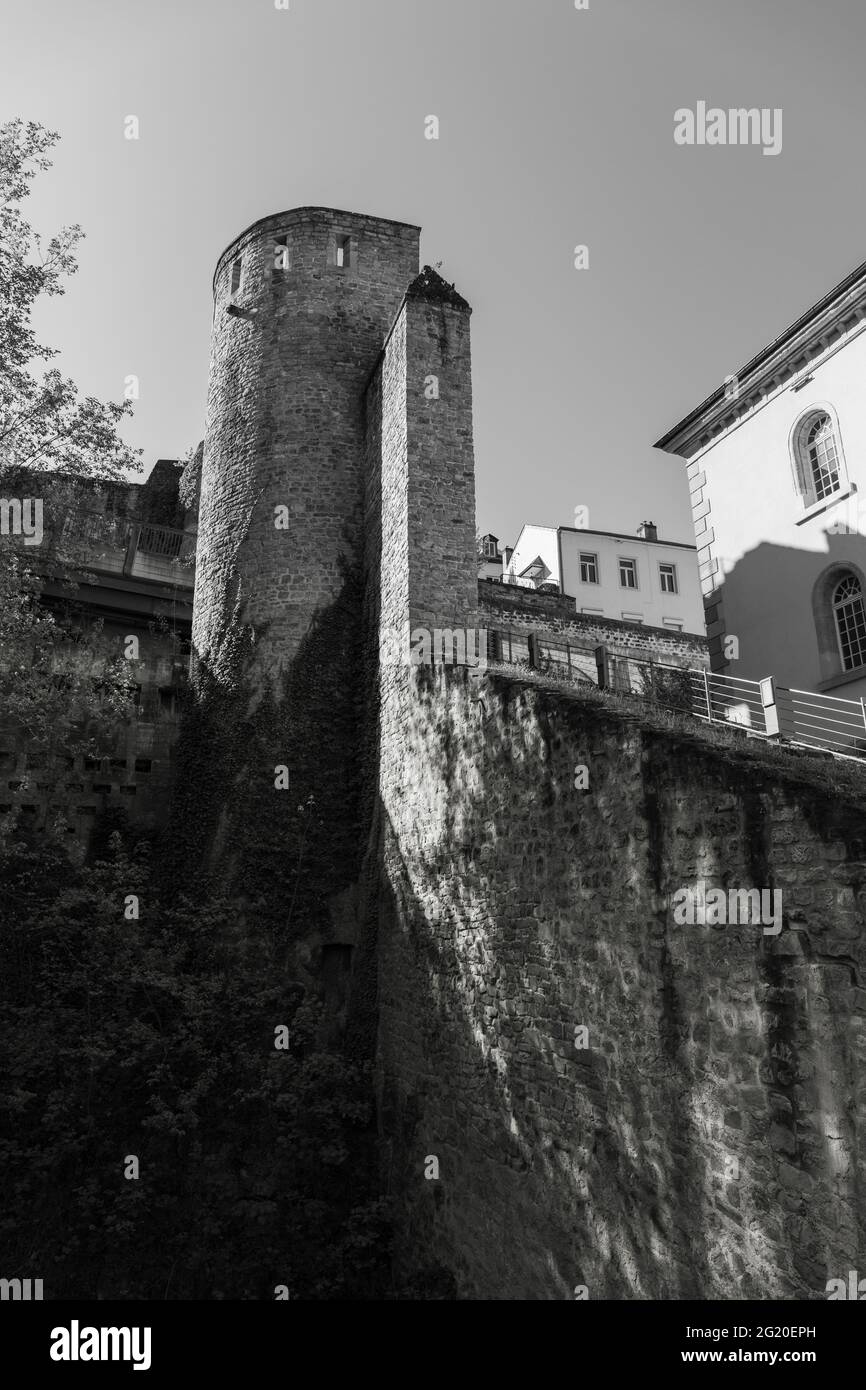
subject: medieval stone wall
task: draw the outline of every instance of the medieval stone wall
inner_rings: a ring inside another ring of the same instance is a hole
[[[298,209],[262,220],[236,240],[221,257],[216,270],[210,377],[202,474],[193,641],[199,656],[219,671],[221,647],[231,640],[233,618],[255,630],[255,649],[246,665],[259,681],[289,667],[316,616],[338,602],[361,565],[365,387],[407,286],[418,270],[418,228],[326,209]],[[279,237],[285,238],[289,269],[275,269],[275,245]],[[343,267],[334,263],[337,238],[348,237]],[[276,507],[286,507],[285,525],[276,526]]]
[[[13,816],[39,830],[54,821],[63,824],[83,852],[98,821],[132,821],[138,830],[156,834],[162,830],[174,779],[173,750],[187,674],[192,564],[163,560],[147,565],[151,557],[139,554],[134,575],[125,569],[132,536],[144,525],[181,527],[185,512],[178,499],[179,466],[173,460],[158,460],[144,484],[106,481],[32,471],[19,473],[12,492],[42,500],[42,538],[33,546],[15,534],[1,538],[41,580],[43,602],[57,622],[54,667],[59,682],[72,672],[98,685],[110,672],[131,686],[125,710],[114,722],[83,717],[74,722],[70,746],[38,752],[28,729],[5,717],[0,723],[0,816]],[[31,662],[32,650],[0,652],[0,661]],[[136,657],[129,638],[139,643]]]
[[[574,600],[559,596],[536,595],[520,587],[483,582],[478,585],[480,607],[484,622],[490,627],[524,633],[535,632],[562,641],[571,641],[588,646],[605,645],[612,654],[647,660],[651,659],[666,664],[709,668],[708,643],[703,637],[671,630],[577,613],[574,607]]]
[[[402,702],[398,737],[383,752],[383,902],[380,921],[379,1050],[383,1176],[398,1204],[401,1269],[451,1280],[459,1297],[490,1299],[653,1298],[822,1298],[826,1284],[863,1263],[866,1010],[863,882],[866,878],[866,805],[861,792],[834,786],[824,763],[699,733],[642,709],[632,717],[603,697],[549,692],[494,676],[418,670]],[[778,934],[754,924],[676,925],[670,900],[679,889],[702,882],[724,888],[763,888],[782,892],[783,922]]]
[[[261,220],[235,240],[218,261],[214,285],[214,318],[207,418],[201,473],[193,643],[201,707],[195,747],[182,755],[206,770],[195,796],[181,788],[177,835],[197,834],[189,851],[297,945],[291,968],[316,974],[316,953],[326,945],[353,946],[358,933],[359,879],[369,821],[360,807],[363,788],[376,778],[364,765],[373,710],[365,699],[364,606],[365,391],[408,285],[418,272],[418,227],[328,209],[301,208]]]

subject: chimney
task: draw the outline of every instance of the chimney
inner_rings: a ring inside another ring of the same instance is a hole
[[[638,528],[637,533],[644,541],[657,541],[657,529],[654,522],[643,521]]]

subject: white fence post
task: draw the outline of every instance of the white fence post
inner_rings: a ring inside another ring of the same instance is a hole
[[[764,716],[766,734],[772,736],[780,736],[780,731],[774,678],[770,676],[759,681],[759,687]]]

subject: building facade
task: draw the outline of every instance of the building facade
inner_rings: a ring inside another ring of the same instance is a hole
[[[634,535],[585,529],[524,525],[506,569],[506,582],[532,588],[554,584],[561,593],[573,597],[576,612],[593,618],[640,624],[676,632],[703,635],[703,612],[695,546],[659,540],[655,525],[645,521]]]
[[[866,692],[866,517],[858,488],[863,486],[862,461],[866,453],[866,335],[866,266],[861,266],[663,436],[656,446],[686,461],[713,670],[753,681],[772,675],[790,689],[860,699]]]

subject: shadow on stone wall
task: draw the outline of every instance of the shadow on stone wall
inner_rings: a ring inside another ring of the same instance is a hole
[[[222,893],[237,905],[239,934],[248,915],[267,927],[279,968],[312,990],[319,987],[322,948],[336,943],[355,949],[362,860],[367,841],[359,834],[365,718],[362,683],[346,680],[346,673],[361,669],[360,600],[356,577],[346,572],[339,597],[316,616],[293,659],[283,670],[254,680],[241,676],[253,634],[248,628],[228,634],[218,675],[201,661],[184,715],[176,753],[176,792],[163,850],[165,892]],[[289,789],[276,789],[277,768],[287,768]],[[264,629],[254,634],[256,644],[267,643]],[[231,661],[225,654],[234,640]]]
[[[818,1298],[863,1255],[862,1173],[857,1156],[864,1092],[856,1083],[866,996],[861,989],[865,809],[838,801],[793,763],[787,777],[754,762],[748,751],[714,746],[675,729],[652,729],[592,705],[489,680],[480,694],[457,676],[441,685],[422,677],[404,734],[405,760],[383,809],[384,880],[380,922],[380,1114],[384,1178],[401,1211],[397,1266],[402,1281],[451,1273],[459,1298],[571,1299],[582,1284],[591,1298]],[[676,926],[666,903],[671,893],[701,878],[716,886],[782,888],[783,930],[770,937],[758,925]],[[577,763],[590,767],[590,790],[574,790]],[[439,1180],[424,1179],[425,1160],[439,1157]],[[575,1027],[589,1028],[589,1048],[575,1049]]]

